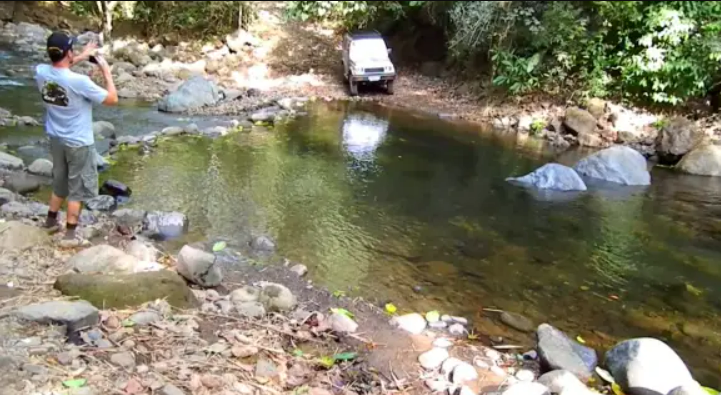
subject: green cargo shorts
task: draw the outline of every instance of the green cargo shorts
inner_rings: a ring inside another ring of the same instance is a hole
[[[70,201],[83,202],[98,196],[98,175],[95,156],[95,146],[72,147],[65,145],[61,139],[50,137],[50,148],[53,164],[53,192],[57,197],[66,198]]]

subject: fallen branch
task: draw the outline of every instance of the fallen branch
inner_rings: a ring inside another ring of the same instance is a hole
[[[254,322],[249,320],[245,320],[230,316],[212,313],[206,313],[200,312],[200,314],[206,316],[211,317],[222,318],[242,323],[248,323],[254,326],[273,331],[303,341],[308,341],[321,344],[324,343],[318,340],[301,337],[297,335],[272,326]]]

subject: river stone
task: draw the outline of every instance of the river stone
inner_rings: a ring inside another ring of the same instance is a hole
[[[18,250],[22,250],[47,243],[51,240],[48,234],[41,228],[24,224],[20,222],[11,221],[4,223],[0,223],[0,251]]]
[[[426,328],[427,322],[425,318],[421,315],[417,313],[414,313],[396,317],[391,320],[391,324],[403,330],[412,334],[421,334]]]
[[[117,353],[110,356],[110,362],[114,365],[124,368],[133,368],[136,364],[134,355],[130,352],[120,352],[122,353]]]
[[[146,326],[161,320],[162,316],[158,312],[154,311],[141,311],[135,313],[128,319],[133,322],[137,326]],[[173,275],[176,277],[182,281],[177,275]]]
[[[132,194],[132,190],[126,185],[118,181],[114,180],[106,180],[100,188],[100,195],[108,195],[116,198],[120,196],[121,197],[130,197]]]
[[[17,201],[12,201],[2,205],[1,210],[3,214],[19,218],[27,218],[47,214],[48,207],[36,202],[31,202],[27,204],[24,204]]]
[[[125,252],[134,257],[140,261],[151,262],[155,262],[158,254],[158,250],[153,247],[148,245],[140,240],[133,240],[125,246]]]
[[[549,163],[526,175],[521,177],[510,177],[505,180],[532,186],[541,189],[549,189],[563,191],[584,191],[588,188],[575,170],[566,166],[554,163]]]
[[[261,252],[270,252],[274,251],[276,247],[274,242],[269,238],[265,236],[260,236],[253,239],[251,243],[251,248],[256,251]]]
[[[161,134],[165,136],[175,136],[180,135],[185,133],[185,132],[184,128],[177,126],[172,126],[162,129]]]
[[[564,370],[555,370],[540,376],[537,382],[547,387],[551,393],[558,394],[577,394],[581,395],[589,392],[588,388],[572,373]]]
[[[672,119],[660,130],[655,142],[656,153],[661,164],[669,165],[673,165],[679,162],[682,157],[703,141],[705,135],[703,131],[696,126],[693,122],[685,118],[677,117]]]
[[[704,390],[698,382],[694,382],[694,383],[681,386],[676,388],[667,394],[669,395],[709,395],[709,393]]]
[[[34,161],[28,168],[29,173],[47,177],[51,177],[53,173],[53,164],[50,160],[39,158]]]
[[[478,379],[478,373],[473,365],[465,362],[462,362],[455,367],[452,372],[451,377],[452,382],[456,384],[462,384],[467,382],[474,381]]]
[[[258,302],[243,302],[241,303],[235,304],[235,308],[238,314],[243,317],[254,318],[261,318],[266,315],[266,310],[262,304]]]
[[[82,328],[96,325],[99,321],[99,310],[85,300],[78,301],[53,301],[28,305],[20,308],[14,312],[16,317],[22,320],[30,321],[45,324],[52,324],[65,325],[70,333]]]
[[[593,178],[626,185],[650,185],[650,175],[648,171],[645,158],[637,151],[631,148],[623,146],[614,146],[594,153],[579,161],[574,167],[577,172],[582,175]]]
[[[37,178],[37,177],[29,175],[25,173],[13,173],[5,182],[5,187],[10,190],[18,194],[24,195],[38,191],[40,188],[40,183]]]
[[[107,245],[98,245],[86,249],[78,253],[67,262],[74,270],[80,273],[100,273],[104,274],[119,273],[132,273],[138,265],[137,259],[114,247]]]
[[[146,236],[153,239],[164,240],[179,237],[187,231],[188,227],[187,217],[183,214],[178,212],[166,212],[154,211],[147,213],[143,221],[143,231]]]
[[[171,384],[166,384],[165,386],[160,389],[160,395],[184,395],[186,394],[182,390],[175,386]]]
[[[113,124],[109,122],[105,121],[97,121],[93,123],[93,131],[94,135],[103,137],[107,138],[112,136],[115,132],[115,128]]]
[[[259,300],[260,298],[261,289],[256,287],[250,286],[245,286],[231,292],[229,296],[230,301],[234,303],[254,302]]]
[[[137,136],[122,135],[124,136],[118,136],[116,140],[115,141],[117,145],[134,145],[139,143],[141,139]]]
[[[500,317],[501,321],[508,326],[522,332],[533,332],[536,327],[532,321],[520,314],[509,312],[503,312]]]
[[[593,349],[584,346],[568,338],[564,333],[548,324],[542,324],[537,328],[538,346],[538,351],[543,367],[547,370],[566,370],[572,373],[583,381],[587,381],[592,375],[598,361],[596,353]]]
[[[306,275],[308,271],[308,269],[305,265],[301,264],[297,264],[290,268],[290,271],[296,274],[297,276],[302,277]]]
[[[0,168],[12,170],[19,170],[23,168],[24,164],[23,160],[19,158],[4,152],[0,151]]]
[[[667,345],[661,341],[653,338],[640,338],[623,341],[606,353],[606,365],[616,381],[628,395],[645,395],[651,393],[667,394],[674,389],[681,386],[693,384],[693,379],[687,367],[678,355]]]
[[[595,132],[597,121],[593,115],[587,111],[576,107],[571,107],[566,110],[565,116],[563,124],[566,128],[574,132],[578,135],[594,134]]]
[[[597,119],[601,118],[605,114],[606,108],[606,103],[603,99],[595,98],[590,98],[586,104],[587,111]]]
[[[435,370],[441,367],[442,364],[449,358],[449,354],[447,350],[443,348],[434,348],[430,350],[421,354],[418,359],[420,364],[424,369],[429,370]]]
[[[91,274],[81,274],[73,273],[63,275],[57,278],[54,287],[65,295],[81,297],[99,308],[119,308],[134,307],[163,298],[174,307],[183,308],[195,307],[197,303],[194,295],[183,279],[174,272],[165,270],[125,274],[116,274],[112,276]]]
[[[267,311],[275,311],[282,312],[291,310],[296,306],[297,302],[296,298],[288,288],[280,284],[269,283],[269,284],[264,285],[259,297],[259,301],[263,304]]]
[[[16,198],[15,194],[11,191],[4,188],[0,188],[0,206],[1,206],[7,203],[15,201]]]
[[[551,395],[550,390],[543,385],[539,383],[533,382],[520,382],[510,386],[501,393],[501,395]]]
[[[250,115],[249,119],[253,122],[262,122],[273,123],[276,119],[281,109],[278,107],[273,106],[259,110]]]
[[[177,113],[202,108],[202,107],[215,105],[220,99],[219,89],[214,82],[207,80],[200,76],[196,76],[183,83],[176,91],[169,94],[160,100],[157,107],[160,111]]]
[[[85,202],[85,206],[90,210],[95,211],[111,211],[117,207],[117,202],[113,196],[105,195],[99,195]]]
[[[689,174],[705,176],[721,176],[721,146],[706,144],[694,149],[683,157],[677,166],[677,169]]]
[[[204,287],[214,287],[219,285],[223,276],[220,267],[215,264],[215,257],[214,255],[187,245],[186,245],[179,251],[177,262],[177,272],[190,281]]]
[[[146,212],[142,210],[128,209],[122,209],[115,211],[112,215],[115,220],[117,224],[125,226],[132,227],[138,226],[142,224],[146,214]]]
[[[333,331],[340,333],[354,333],[358,328],[358,324],[351,318],[344,314],[337,313],[333,313],[328,319],[328,323]]]

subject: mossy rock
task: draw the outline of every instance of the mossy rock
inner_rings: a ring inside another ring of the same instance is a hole
[[[174,272],[163,270],[159,271],[109,275],[72,273],[59,276],[53,287],[65,295],[78,297],[89,302],[98,308],[117,308],[134,307],[158,299],[166,299],[170,305],[179,308],[186,308],[198,306],[198,302],[193,293],[182,278]]]

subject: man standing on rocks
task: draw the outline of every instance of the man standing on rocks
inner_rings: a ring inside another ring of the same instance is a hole
[[[46,109],[45,128],[50,140],[50,147],[53,163],[53,191],[50,201],[50,207],[45,227],[57,229],[58,225],[57,215],[64,201],[68,200],[65,239],[74,239],[83,200],[88,200],[98,195],[98,176],[95,157],[94,138],[92,123],[92,104],[116,105],[119,100],[108,63],[101,56],[92,56],[96,43],[89,44],[78,56],[73,53],[74,37],[65,32],[53,32],[47,40],[47,49],[52,65],[43,64],[36,67],[35,77]],[[105,80],[105,90],[96,84],[87,76],[70,71],[71,66],[88,58],[98,66]]]

